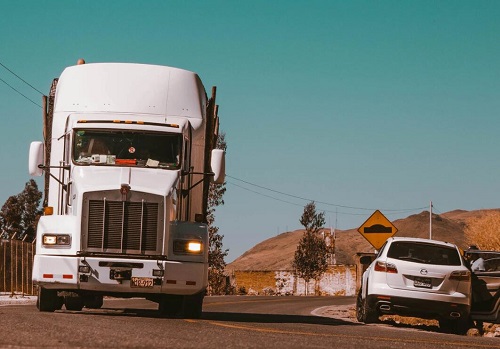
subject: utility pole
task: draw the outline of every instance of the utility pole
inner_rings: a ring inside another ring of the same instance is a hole
[[[432,239],[432,207],[433,209],[432,201],[430,201],[430,209],[429,213],[430,211],[429,227],[429,239]]]

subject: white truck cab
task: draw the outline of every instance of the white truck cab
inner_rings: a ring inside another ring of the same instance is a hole
[[[158,302],[160,312],[165,315],[191,317],[200,317],[203,299],[208,282],[208,231],[206,217],[209,183],[224,183],[225,163],[224,151],[216,149],[218,119],[214,88],[212,97],[207,99],[203,84],[194,72],[163,66],[117,63],[100,63],[69,66],[54,83],[44,115],[44,142],[33,142],[30,147],[29,170],[31,175],[45,175],[45,215],[41,217],[37,228],[36,251],[33,269],[33,281],[39,287],[38,304],[39,311],[56,311],[64,305],[68,310],[80,310],[84,307],[95,308],[102,306],[103,296],[128,297],[143,297]]]

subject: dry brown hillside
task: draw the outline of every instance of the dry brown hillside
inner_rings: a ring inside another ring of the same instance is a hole
[[[303,229],[284,233],[266,240],[256,245],[227,266],[227,271],[238,270],[290,270],[297,245],[303,233]],[[472,211],[457,210],[438,215],[433,214],[432,225],[432,238],[457,244],[460,248],[466,248],[464,234],[464,229],[468,220],[480,217],[489,210],[480,210]],[[373,252],[373,247],[358,232],[354,229],[336,232],[336,263],[341,264],[354,264],[356,253],[361,252]],[[424,212],[391,222],[398,228],[397,236],[429,238],[429,211]]]

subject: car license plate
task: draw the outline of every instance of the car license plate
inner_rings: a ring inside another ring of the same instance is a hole
[[[153,278],[143,277],[132,277],[131,280],[131,284],[130,282],[131,287],[144,288],[153,288]]]
[[[414,280],[414,285],[415,287],[428,288],[432,288],[431,278],[425,278],[415,277]]]

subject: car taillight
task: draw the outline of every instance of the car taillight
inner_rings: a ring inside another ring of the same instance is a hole
[[[380,261],[378,261],[375,263],[374,270],[376,271],[390,273],[398,273],[397,267],[393,264]]]
[[[471,277],[471,275],[470,271],[466,270],[461,270],[459,271],[453,271],[450,275],[449,279],[452,280],[466,281],[470,281]]]

